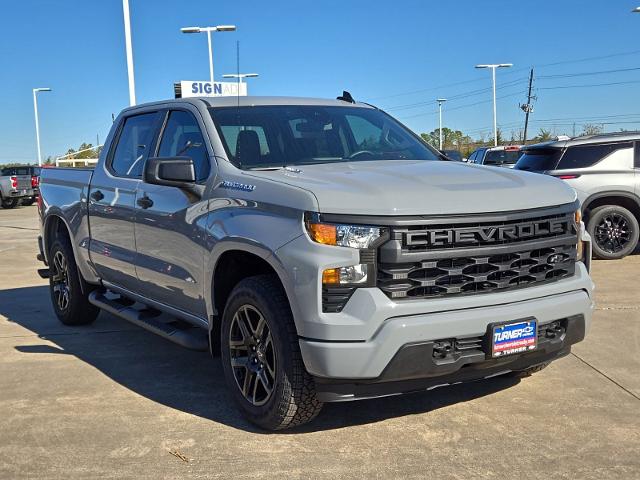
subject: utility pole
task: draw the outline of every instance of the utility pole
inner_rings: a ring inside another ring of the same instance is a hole
[[[529,83],[528,90],[527,103],[523,105],[520,105],[520,107],[525,113],[525,120],[523,137],[523,144],[527,145],[526,144],[527,138],[527,134],[529,118],[529,114],[533,111],[533,107],[531,103],[532,97],[532,87],[534,72],[533,67],[530,72]]]

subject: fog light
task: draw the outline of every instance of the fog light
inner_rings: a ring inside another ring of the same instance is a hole
[[[353,284],[362,284],[367,282],[368,264],[358,264],[358,265],[336,268],[327,269],[323,271],[322,280],[324,285]]]

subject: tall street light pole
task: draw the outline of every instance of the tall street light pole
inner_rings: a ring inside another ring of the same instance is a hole
[[[125,42],[127,62],[129,97],[130,106],[136,105],[135,86],[133,60],[130,19],[129,6],[129,0],[123,0],[124,29],[125,31]]]
[[[496,97],[496,68],[506,68],[514,65],[510,63],[505,63],[503,64],[480,64],[475,66],[475,68],[487,68],[491,69],[492,73],[492,79],[493,101],[493,112],[494,134],[494,146],[498,146],[497,129],[497,120]]]
[[[187,27],[181,28],[182,33],[207,33],[208,43],[209,63],[210,81],[213,86],[214,80],[213,60],[212,41],[212,32],[221,31],[236,31],[236,25],[217,25],[219,26],[203,27]]]
[[[255,73],[247,73],[245,74],[225,74],[224,73],[223,78],[237,78],[239,83],[244,83],[243,80],[245,78],[254,78],[259,76],[259,74]]]
[[[36,136],[37,150],[38,162],[38,166],[42,166],[39,128],[39,121],[37,101],[37,96],[38,92],[46,92],[51,91],[51,88],[45,88],[34,88],[33,91],[34,113],[35,117]]]
[[[442,121],[442,105],[448,100],[443,98],[439,98],[437,99],[439,110],[439,150],[443,150],[443,140]]]

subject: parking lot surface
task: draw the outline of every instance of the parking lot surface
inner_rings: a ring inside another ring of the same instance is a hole
[[[575,347],[573,353],[524,381],[501,378],[410,395],[350,403],[327,405],[315,421],[299,430],[266,434],[249,425],[234,407],[224,386],[220,362],[204,353],[188,351],[103,312],[92,326],[71,328],[59,324],[50,307],[47,282],[37,277],[37,214],[35,206],[0,211],[0,479],[39,478],[333,478],[517,478],[639,479],[640,471],[640,254],[618,261],[594,263],[598,307],[587,339]]]

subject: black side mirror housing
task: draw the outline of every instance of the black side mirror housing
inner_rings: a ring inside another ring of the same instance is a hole
[[[146,183],[182,188],[191,186],[196,183],[195,173],[195,169],[193,161],[190,157],[154,157],[148,159],[145,166],[144,179]]]

